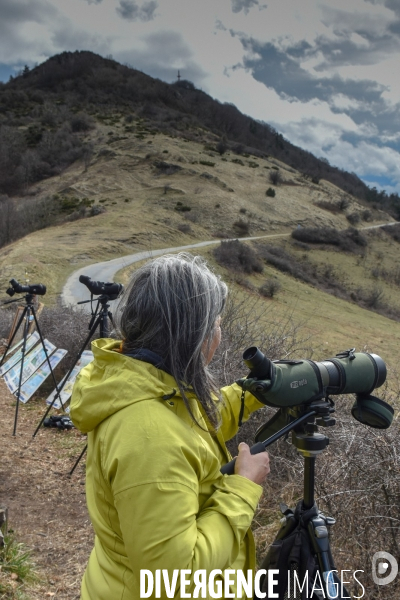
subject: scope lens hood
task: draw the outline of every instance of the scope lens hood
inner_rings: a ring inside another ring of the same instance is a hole
[[[393,421],[394,411],[392,407],[386,402],[372,395],[357,395],[356,400],[351,410],[352,416],[361,423],[377,429],[385,429],[389,428]]]

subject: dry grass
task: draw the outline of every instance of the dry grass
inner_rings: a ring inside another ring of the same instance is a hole
[[[123,123],[111,126],[98,125],[87,140],[94,144],[95,153],[88,169],[78,162],[71,166],[59,176],[46,180],[34,187],[37,197],[50,197],[57,193],[64,196],[84,197],[107,209],[105,213],[36,232],[0,250],[0,287],[5,290],[8,280],[13,277],[24,282],[26,271],[31,282],[41,281],[49,287],[45,302],[54,302],[68,275],[81,266],[141,250],[148,250],[181,244],[187,234],[181,231],[184,215],[174,209],[178,200],[191,208],[191,232],[188,241],[210,239],[215,231],[234,236],[233,224],[240,216],[240,209],[246,208],[246,218],[252,235],[290,231],[299,224],[330,227],[347,228],[346,216],[330,214],[314,205],[315,200],[338,201],[344,193],[327,182],[314,185],[276,160],[256,159],[260,166],[256,169],[232,163],[233,156],[228,153],[223,158],[217,153],[211,153],[216,166],[211,169],[201,165],[198,161],[209,158],[210,152],[205,152],[201,144],[159,134],[155,135],[146,134],[144,139],[138,139],[131,133],[123,132]],[[265,193],[269,170],[263,167],[279,164],[281,173],[295,180],[296,185],[280,186],[275,198],[266,198]],[[162,172],[153,165],[167,156],[169,162],[183,168],[171,175]],[[391,219],[382,213],[382,221],[387,223]],[[351,200],[352,205],[359,207],[357,201]]]

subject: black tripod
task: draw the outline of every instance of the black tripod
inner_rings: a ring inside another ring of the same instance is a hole
[[[16,395],[17,400],[16,403],[15,417],[14,421],[13,436],[16,436],[16,431],[20,398],[25,356],[27,338],[32,314],[46,358],[53,380],[58,397],[59,391],[46,347],[39,325],[35,311],[34,302],[34,294],[28,292],[25,296],[26,305],[20,317],[16,327],[4,353],[0,361],[0,367],[2,366],[9,350],[12,346],[13,341],[25,317],[25,322],[23,336],[23,341],[21,355],[22,355],[18,388]],[[20,298],[2,303],[5,305],[20,301]]]
[[[334,572],[335,568],[329,541],[329,528],[335,523],[335,519],[325,516],[318,508],[314,499],[315,475],[315,463],[317,455],[323,452],[329,443],[329,438],[317,432],[318,426],[329,427],[335,425],[335,420],[330,416],[334,411],[334,403],[328,398],[312,402],[306,407],[297,407],[291,410],[291,422],[266,440],[260,441],[251,447],[251,454],[257,454],[286,434],[292,431],[292,443],[304,458],[304,498],[298,504],[294,511],[283,505],[281,507],[284,517],[281,522],[281,527],[270,550],[261,565],[261,569],[271,569],[272,555],[279,542],[296,530],[302,529],[303,540],[310,544],[318,562],[319,580],[323,586],[324,596],[315,594],[306,598],[325,598],[329,600],[339,600],[350,597],[346,589]],[[288,579],[287,575],[279,579],[278,586],[279,600],[289,600],[297,597],[294,588],[294,575],[291,571],[290,583],[291,591],[287,587]],[[221,469],[222,473],[230,474],[234,472],[235,459]],[[260,440],[268,429],[269,422],[258,430],[255,440]],[[267,575],[261,579],[260,591],[267,592]],[[299,417],[299,411],[305,411]],[[259,598],[255,595],[255,600]]]
[[[109,333],[108,321],[109,319],[113,325],[112,315],[110,311],[108,310],[110,305],[108,303],[111,298],[106,295],[102,295],[97,299],[97,303],[95,311],[92,310],[92,315],[89,324],[89,333],[77,355],[75,360],[69,370],[63,381],[58,388],[58,392],[53,399],[37,427],[33,435],[35,437],[51,409],[56,401],[73,370],[75,366],[81,357],[87,345],[99,326],[100,337],[107,337]],[[92,301],[92,299],[78,302],[78,304],[84,304]]]
[[[92,313],[91,319],[89,323],[89,333],[76,357],[76,358],[68,373],[64,379],[59,389],[58,396],[64,386],[90,340],[94,334],[97,328],[99,328],[100,336],[101,338],[109,336],[109,320],[113,326],[112,314],[109,310],[109,302],[116,297],[104,294],[98,297],[96,308]],[[51,409],[57,398],[57,394],[47,409],[36,429],[33,435],[35,437]],[[87,449],[87,445],[86,445],[69,474],[72,475],[73,473]],[[80,302],[77,304],[82,304],[92,302],[92,299]]]

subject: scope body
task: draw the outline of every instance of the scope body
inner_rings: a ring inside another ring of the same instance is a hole
[[[382,358],[375,354],[361,352],[357,353],[352,349],[339,354],[335,357],[319,362],[308,360],[280,360],[272,361],[267,358],[255,346],[245,351],[243,355],[244,362],[250,369],[249,377],[261,380],[259,384],[255,383],[256,392],[263,393],[264,403],[273,407],[289,407],[313,401],[326,395],[332,395],[354,393],[361,395],[368,395],[376,388],[381,386],[386,379],[386,366]]]
[[[276,428],[284,425],[290,411],[297,409],[306,410],[313,402],[339,394],[356,394],[356,401],[351,410],[353,417],[360,422],[375,428],[387,429],[393,421],[394,410],[388,403],[370,394],[374,389],[379,387],[386,381],[387,368],[381,357],[375,354],[356,352],[354,348],[340,353],[334,357],[320,362],[309,360],[282,360],[270,361],[256,346],[244,351],[243,358],[250,371],[248,378],[237,381],[246,390],[251,392],[258,400],[268,406],[281,409],[263,429],[263,436],[267,431],[275,433]]]
[[[12,286],[5,291],[9,296],[13,296],[16,293],[25,293],[35,295],[46,295],[46,287],[44,284],[40,284],[24,285],[20,284],[17,280],[11,279],[9,282]]]
[[[79,278],[79,281],[84,284],[93,295],[103,295],[108,296],[110,300],[116,299],[124,289],[123,285],[119,283],[110,282],[106,283],[98,281],[92,281],[90,277],[82,274]]]

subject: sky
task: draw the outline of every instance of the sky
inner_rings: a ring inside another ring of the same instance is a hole
[[[221,102],[232,103],[245,114],[271,125],[288,140],[339,167],[355,173],[369,185],[400,194],[400,0],[0,0],[0,80],[7,81],[25,65],[33,66],[62,51],[89,50],[114,59],[170,83],[175,81],[178,73]]]

